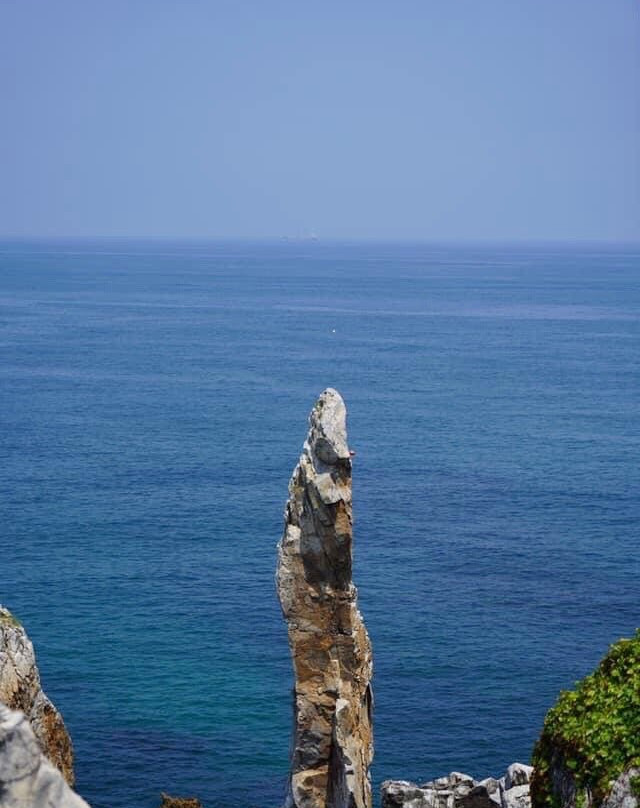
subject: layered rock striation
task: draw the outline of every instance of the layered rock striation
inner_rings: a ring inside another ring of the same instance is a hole
[[[369,808],[371,800],[369,769],[373,754],[372,723],[372,658],[370,641],[357,605],[357,591],[352,581],[352,463],[346,435],[346,410],[343,400],[333,388],[324,391],[311,411],[307,439],[289,485],[289,498],[285,510],[285,531],[278,548],[277,589],[287,626],[294,671],[294,722],[289,785],[285,808]]]
[[[73,786],[74,782],[72,744],[61,715],[42,690],[33,647],[22,625],[6,608],[0,606],[0,701],[10,709],[22,711],[28,719],[42,752],[62,774],[69,785]]]
[[[70,788],[58,769],[54,767],[42,753],[40,744],[35,735],[31,725],[22,712],[12,710],[0,704],[0,808],[90,808],[87,804]]]

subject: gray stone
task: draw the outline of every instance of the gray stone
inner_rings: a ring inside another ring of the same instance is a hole
[[[11,710],[4,705],[0,705],[0,808],[88,808],[87,803],[69,788],[61,774],[42,753],[31,726],[23,713]]]
[[[466,786],[470,788],[474,787],[475,783],[474,779],[468,775],[463,773],[454,771],[450,773],[448,777],[449,787]]]
[[[73,747],[61,715],[42,690],[33,646],[24,628],[6,608],[0,606],[0,701],[11,709],[21,711],[27,716],[42,751],[60,771],[71,786],[74,782],[73,765]]]
[[[528,783],[523,785],[512,786],[511,788],[501,787],[501,798],[502,808],[531,808],[530,788]]]
[[[528,784],[530,783],[533,767],[528,765],[516,762],[511,764],[507,770],[505,778],[505,789],[509,790],[513,787]]]
[[[613,784],[608,797],[603,803],[603,808],[638,808],[639,803],[638,794],[638,786],[640,783],[640,768],[632,767],[627,770],[620,775]]]
[[[501,808],[500,787],[499,781],[494,778],[486,778],[479,782],[469,791],[468,795],[460,800],[460,804],[461,808]]]
[[[500,784],[499,780],[492,777],[488,777],[476,783],[478,787],[484,787],[490,795],[499,792]]]
[[[529,782],[533,769],[525,764],[514,763],[509,768],[505,777],[498,779],[491,777],[476,781],[468,775],[458,772],[426,782],[418,786],[407,781],[384,781],[382,789],[383,808],[424,808],[530,808],[531,804],[529,789]],[[611,805],[611,808],[638,808],[626,805],[620,807]]]
[[[432,789],[421,787],[407,781],[384,781],[381,787],[381,802],[382,808],[437,808],[436,790]]]
[[[458,772],[453,772],[446,776],[424,783],[419,786],[406,781],[386,781],[382,787],[382,796],[383,808],[385,803],[390,807],[403,805],[407,808],[468,808],[486,808],[480,803],[476,806],[470,796],[476,787],[476,782],[468,775]],[[489,808],[499,808],[499,803],[492,804]]]

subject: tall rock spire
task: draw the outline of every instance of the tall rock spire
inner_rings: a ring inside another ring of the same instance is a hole
[[[311,412],[309,433],[289,485],[289,498],[285,511],[285,531],[278,548],[277,589],[288,630],[295,677],[294,694],[294,726],[289,787],[285,808],[371,808],[369,768],[373,755],[371,716],[372,696],[371,686],[372,662],[370,641],[357,605],[357,591],[352,582],[352,529],[351,456],[346,439],[346,408],[338,392],[330,388],[322,393]]]

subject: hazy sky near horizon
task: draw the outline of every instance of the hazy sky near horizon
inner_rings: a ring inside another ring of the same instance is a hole
[[[640,240],[640,12],[636,0],[350,0],[315,2],[295,0],[0,0],[0,80],[3,118],[0,133],[0,236],[282,237],[315,233],[321,238],[441,239],[573,239]]]

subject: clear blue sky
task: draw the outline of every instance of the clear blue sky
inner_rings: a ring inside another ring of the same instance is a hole
[[[0,236],[280,237],[316,232],[320,238],[438,239],[577,239],[640,240],[640,10],[634,0],[291,0],[0,0],[0,73],[2,109],[0,132]]]

